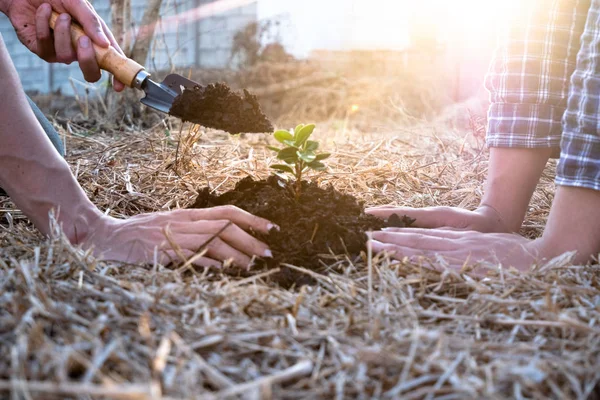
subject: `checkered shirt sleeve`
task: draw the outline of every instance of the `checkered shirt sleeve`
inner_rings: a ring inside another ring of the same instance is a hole
[[[569,89],[569,80],[575,69],[577,56],[580,46],[580,39],[584,29],[591,0],[527,0],[519,5],[519,14],[506,28],[501,36],[487,75],[485,85],[490,94],[491,105],[489,109],[488,118],[487,144],[491,147],[554,148],[557,156],[560,145],[562,129],[561,122],[566,109]]]
[[[589,11],[580,49],[577,58],[577,65],[572,77],[567,109],[564,116],[563,131],[560,160],[558,165],[556,182],[558,185],[579,187],[600,190],[600,40],[600,0],[593,0]]]

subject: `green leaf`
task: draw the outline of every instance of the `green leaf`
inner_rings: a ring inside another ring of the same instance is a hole
[[[330,157],[331,155],[331,153],[323,153],[316,155],[316,161],[321,161],[326,159]]]
[[[293,147],[288,147],[279,151],[277,158],[289,164],[295,164],[298,160],[298,158],[297,149]]]
[[[305,145],[305,150],[312,151],[316,151],[318,148],[319,147],[319,143],[315,141],[308,140]]]
[[[294,135],[298,135],[297,134],[304,126],[304,124],[300,124],[295,128],[294,129]]]
[[[284,143],[285,144],[289,146],[294,147],[296,148],[295,141],[296,140],[285,140]]]
[[[303,152],[297,151],[297,156],[303,161],[307,163],[310,163],[316,160],[316,156],[314,152],[310,151],[301,151]]]
[[[314,170],[321,171],[326,169],[326,168],[325,164],[324,164],[319,161],[316,160],[312,162],[307,164],[308,167]]]
[[[272,165],[269,167],[278,171],[285,172],[287,172],[293,174],[294,174],[294,171],[290,166],[281,164],[274,164],[276,165]]]
[[[294,140],[294,135],[291,133],[285,130],[277,130],[273,135],[275,139],[281,143],[285,143],[286,140]]]
[[[267,146],[267,148],[273,151],[278,152],[282,149],[279,148],[274,146]]]
[[[295,134],[295,145],[298,147],[302,146],[307,140],[313,132],[315,128],[315,124],[311,124],[303,127],[300,131]]]

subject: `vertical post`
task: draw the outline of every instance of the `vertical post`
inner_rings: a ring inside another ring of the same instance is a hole
[[[194,63],[195,67],[200,67],[200,45],[201,39],[200,41],[201,36],[200,27],[200,21],[198,17],[194,15]],[[198,10],[201,5],[201,0],[190,0],[192,1],[196,11]]]

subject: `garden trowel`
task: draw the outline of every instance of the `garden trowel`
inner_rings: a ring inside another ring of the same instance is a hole
[[[194,117],[190,118],[186,115],[171,112],[174,101],[179,95],[178,104],[188,99],[182,94],[187,89],[203,90],[207,88],[177,74],[170,74],[160,83],[151,80],[150,75],[143,66],[122,54],[113,47],[103,48],[94,44],[95,54],[100,68],[113,74],[115,78],[129,87],[144,91],[146,95],[140,101],[147,106],[164,113],[168,114],[208,127],[225,130],[234,133],[241,133],[231,131],[232,121],[243,121],[248,119],[249,106],[247,99],[253,100],[260,118],[264,122],[258,126],[264,130],[248,130],[244,132],[266,132],[271,125],[258,106],[255,97],[245,91],[245,98],[230,93],[228,98],[214,99],[215,90],[211,90],[211,104],[199,102],[202,107],[212,106],[212,110],[194,112]],[[86,35],[81,26],[74,22],[71,25],[71,39],[75,46],[80,37]],[[50,27],[54,29],[59,13],[53,12],[50,21]],[[213,89],[210,85],[207,89]]]

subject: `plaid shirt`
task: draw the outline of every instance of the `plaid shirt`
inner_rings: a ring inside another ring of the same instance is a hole
[[[486,81],[486,87],[490,93],[491,104],[488,115],[489,119],[487,142],[490,147],[553,148],[561,153],[555,182],[559,185],[582,187],[600,191],[600,0],[526,0],[521,7],[523,11],[507,29],[494,56]]]

